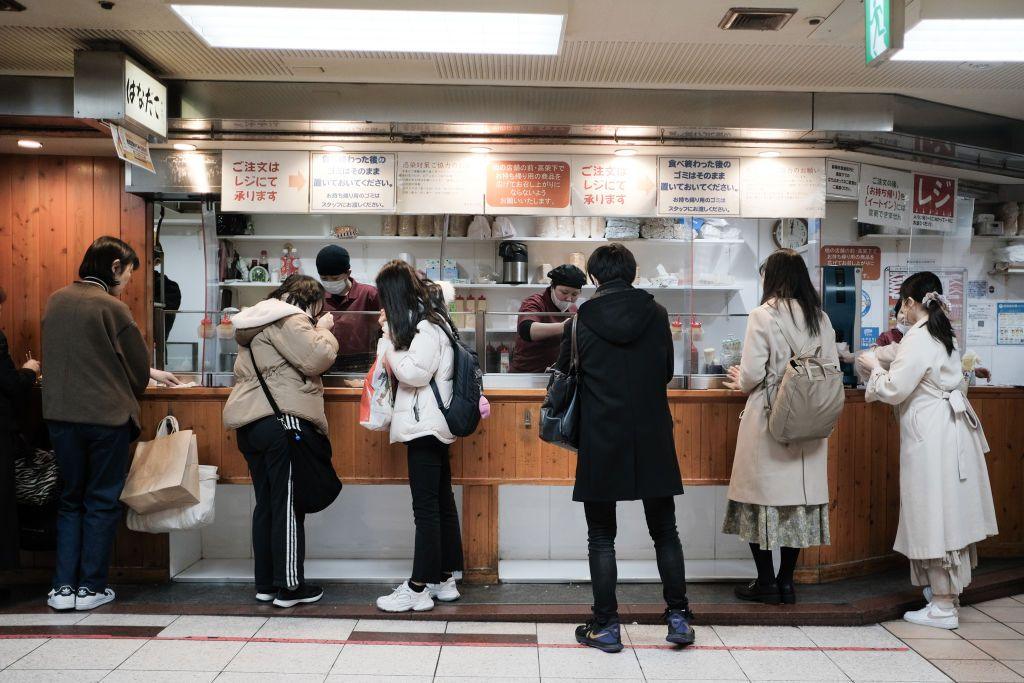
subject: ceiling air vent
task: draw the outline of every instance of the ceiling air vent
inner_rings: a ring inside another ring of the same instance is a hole
[[[737,7],[730,9],[719,23],[719,28],[726,30],[742,30],[779,31],[796,13],[797,9],[757,8]]]

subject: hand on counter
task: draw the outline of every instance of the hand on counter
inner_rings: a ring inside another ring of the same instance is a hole
[[[167,371],[150,368],[150,376],[151,380],[169,387],[175,387],[182,386],[182,383],[174,374]]]
[[[731,366],[726,370],[727,379],[723,384],[724,387],[730,390],[736,391],[740,391],[740,366]]]
[[[22,365],[22,369],[30,370],[37,375],[37,376],[41,374],[41,367],[39,361],[35,359],[29,359]]]

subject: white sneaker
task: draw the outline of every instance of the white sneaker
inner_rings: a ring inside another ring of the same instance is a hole
[[[419,592],[413,591],[406,580],[389,595],[378,598],[376,605],[380,610],[388,612],[403,612],[412,610],[419,612],[433,609],[434,603],[429,591],[425,588]]]
[[[958,613],[955,607],[951,609],[943,609],[929,602],[923,609],[915,611],[909,611],[904,614],[903,619],[908,622],[924,626],[932,627],[950,630],[958,628],[959,624],[958,619]]]
[[[257,592],[255,595],[255,599],[260,602],[272,602],[277,597],[277,593],[263,592]]]
[[[458,600],[461,596],[456,585],[455,577],[451,577],[447,580],[438,584],[427,583],[426,588],[432,598],[445,602],[450,602]]]
[[[67,584],[57,589],[53,589],[49,592],[47,602],[48,606],[56,610],[62,611],[75,609],[76,603],[75,592],[73,588]]]
[[[87,611],[111,602],[115,599],[115,594],[112,589],[106,588],[103,592],[97,593],[81,586],[78,591],[75,600],[75,609],[79,611]]]

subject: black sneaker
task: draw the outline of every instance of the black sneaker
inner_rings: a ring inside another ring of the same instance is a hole
[[[318,586],[307,584],[303,584],[294,590],[284,589],[280,590],[273,602],[276,607],[287,608],[293,607],[299,604],[314,603],[320,600],[323,596],[323,590]]]
[[[744,600],[764,603],[765,604],[779,604],[781,600],[779,588],[775,581],[767,585],[761,584],[755,579],[747,585],[736,587],[734,591],[737,598]]]
[[[619,623],[613,622],[603,626],[599,626],[595,619],[585,624],[577,627],[575,633],[577,641],[581,644],[609,653],[617,653],[623,649]]]
[[[690,626],[689,621],[694,617],[688,611],[676,610],[666,610],[665,617],[668,628],[668,632],[666,638],[667,641],[684,647],[691,645],[695,642],[695,630]]]

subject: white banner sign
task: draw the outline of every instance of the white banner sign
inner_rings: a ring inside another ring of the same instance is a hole
[[[485,156],[474,154],[400,153],[397,160],[398,212],[405,214],[482,214],[485,186]]]
[[[310,211],[324,213],[390,213],[396,210],[395,154],[377,153],[342,153],[312,153],[310,192]]]
[[[908,232],[910,228],[912,179],[911,173],[867,165],[862,165],[858,196],[858,222],[895,228]]]
[[[223,150],[222,155],[222,174],[221,205],[222,211],[254,213],[309,213],[309,151],[255,151]]]
[[[160,137],[167,137],[167,89],[163,84],[129,59],[125,59],[123,91],[124,95],[124,112],[126,120],[142,126]]]
[[[733,158],[659,157],[658,176],[658,197],[657,204],[658,214],[664,216],[738,216],[740,212],[740,159]]]
[[[826,195],[830,197],[853,199],[857,199],[859,178],[860,178],[860,163],[832,159],[826,159],[826,174],[827,178]]]
[[[653,216],[656,210],[657,174],[657,161],[655,157],[574,156],[572,160],[571,199],[573,216]]]
[[[821,158],[743,158],[741,165],[740,202],[742,216],[750,218],[825,218],[825,160]]]

